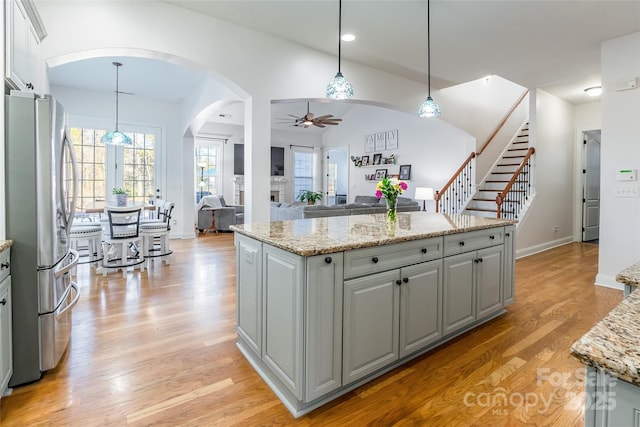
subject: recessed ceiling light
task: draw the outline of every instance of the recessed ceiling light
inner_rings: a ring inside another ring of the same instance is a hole
[[[355,40],[355,35],[351,34],[343,34],[341,37],[342,40],[346,42],[350,42]]]
[[[602,93],[602,89],[601,86],[596,86],[592,87],[585,89],[585,91],[589,96],[594,97],[598,96]]]

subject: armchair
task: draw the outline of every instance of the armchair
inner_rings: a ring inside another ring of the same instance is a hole
[[[218,231],[230,231],[229,226],[237,224],[242,224],[244,220],[244,206],[227,205],[222,196],[203,196],[198,203],[197,208],[197,229],[202,234],[205,230]]]

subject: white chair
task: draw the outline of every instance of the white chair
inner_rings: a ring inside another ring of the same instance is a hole
[[[140,223],[140,232],[143,237],[143,254],[150,264],[152,258],[160,258],[161,262],[164,261],[166,265],[169,265],[169,257],[172,253],[169,242],[170,222],[173,209],[175,204],[171,202],[162,201],[162,206],[158,205],[158,218],[154,220],[145,220]]]
[[[122,269],[125,278],[128,267],[132,267],[139,266],[140,270],[144,272],[143,240],[139,230],[142,207],[135,208],[127,207],[105,207],[108,218],[108,222],[104,231],[102,268],[104,277],[110,269]]]
[[[71,228],[69,236],[70,240],[70,247],[80,253],[81,258],[89,258],[85,261],[79,261],[78,264],[85,264],[89,263],[92,268],[96,269],[98,265],[98,262],[102,260],[102,249],[101,244],[103,231],[101,225],[96,223],[78,223],[74,222]],[[84,254],[85,247],[82,243],[86,241],[87,254]]]

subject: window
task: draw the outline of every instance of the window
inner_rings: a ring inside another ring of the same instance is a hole
[[[203,195],[214,195],[219,194],[218,187],[219,180],[218,179],[219,173],[218,162],[219,144],[213,143],[203,143],[196,141],[195,152],[194,190],[197,203]]]
[[[129,200],[136,202],[146,201],[154,197],[156,185],[155,180],[155,168],[157,152],[156,147],[156,135],[152,133],[126,133],[133,139],[133,147],[126,147],[106,146],[100,142],[100,138],[107,132],[103,129],[98,129],[70,127],[70,137],[73,144],[78,164],[79,179],[78,188],[78,209],[103,206],[111,197],[111,189],[115,187],[123,187],[129,193]]]
[[[314,191],[313,186],[314,155],[313,149],[296,149],[294,152],[294,197],[295,199],[301,191],[305,190]]]

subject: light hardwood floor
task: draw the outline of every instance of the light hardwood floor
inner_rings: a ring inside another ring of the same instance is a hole
[[[85,265],[78,270],[81,299],[74,312],[72,343],[58,368],[45,374],[39,382],[13,389],[13,394],[0,399],[0,426],[122,426],[126,425],[191,426],[335,425],[418,426],[471,425],[488,426],[543,425],[568,426],[583,425],[583,366],[569,356],[569,346],[622,300],[622,292],[592,285],[597,269],[597,244],[575,243],[516,261],[516,302],[508,308],[508,313],[296,420],[290,414],[235,347],[235,266],[232,234],[208,234],[199,238],[171,242],[174,251],[170,267],[156,263],[146,272],[129,272],[126,282],[118,272],[104,277],[90,273]]]

